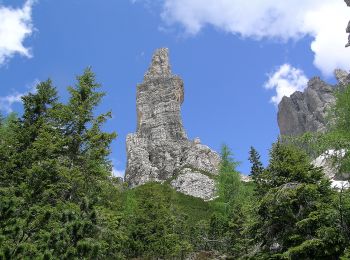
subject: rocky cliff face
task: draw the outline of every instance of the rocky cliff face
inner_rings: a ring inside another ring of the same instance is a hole
[[[294,93],[289,97],[283,97],[278,107],[278,123],[281,135],[289,135],[291,136],[300,135],[306,132],[324,131],[326,127],[326,118],[327,110],[335,101],[334,92],[335,88],[343,87],[350,83],[350,76],[346,71],[340,70],[335,70],[335,75],[338,81],[336,86],[329,85],[317,77],[310,80],[307,87],[303,93],[298,91]]]
[[[160,182],[169,181],[174,188],[186,194],[205,199],[209,199],[213,197],[215,192],[215,186],[211,176],[217,174],[220,161],[219,155],[208,147],[201,144],[199,139],[191,140],[188,139],[182,123],[181,114],[181,106],[184,100],[184,85],[181,78],[172,74],[169,62],[168,49],[163,48],[156,51],[154,55],[150,66],[144,77],[144,81],[137,86],[136,108],[137,112],[137,133],[129,134],[126,141],[127,149],[127,167],[125,177],[126,182],[132,187],[152,181]]]
[[[299,135],[308,132],[323,131],[325,128],[325,121],[326,111],[330,104],[333,104],[335,100],[333,93],[333,87],[327,84],[318,78],[313,78],[308,82],[308,86],[303,93],[298,91],[294,93],[289,97],[283,97],[278,107],[278,123],[281,135]]]
[[[346,31],[347,33],[350,33],[350,20],[346,29]],[[348,42],[345,47],[349,47],[350,45],[350,34],[349,34],[348,41]],[[349,8],[350,6],[350,0],[345,0],[345,4],[346,3]]]

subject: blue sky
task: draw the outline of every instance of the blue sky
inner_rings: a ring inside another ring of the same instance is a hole
[[[262,156],[263,161],[267,164],[268,150],[278,135],[276,106],[283,95],[289,95],[296,90],[304,90],[308,78],[319,76],[329,82],[335,82],[331,72],[336,68],[350,70],[350,49],[344,48],[347,38],[345,31],[350,12],[342,1],[328,0],[293,0],[288,1],[272,0],[259,1],[223,0],[133,0],[42,0],[34,1],[0,0],[0,110],[5,114],[12,110],[21,113],[20,96],[27,92],[39,81],[51,77],[63,100],[67,99],[66,87],[75,83],[75,76],[81,74],[86,66],[91,66],[107,94],[98,112],[112,110],[113,118],[106,126],[107,130],[118,132],[118,137],[112,146],[114,167],[119,174],[126,168],[125,140],[127,133],[134,132],[136,125],[136,85],[141,82],[155,48],[169,47],[173,72],[181,76],[185,83],[185,100],[182,111],[184,125],[190,138],[200,137],[203,143],[218,151],[222,143],[229,144],[240,164],[239,170],[248,174],[250,166],[247,160],[250,145],[255,146]]]

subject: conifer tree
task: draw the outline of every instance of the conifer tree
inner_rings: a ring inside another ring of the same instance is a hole
[[[219,170],[219,174],[217,182],[219,196],[223,202],[227,204],[232,203],[236,198],[237,193],[238,195],[240,184],[240,178],[239,174],[236,169],[238,163],[233,159],[231,150],[228,146],[224,144],[221,149],[221,161]]]
[[[249,153],[249,160],[251,164],[251,168],[250,175],[252,179],[256,186],[256,192],[259,196],[260,195],[264,193],[264,187],[263,174],[264,168],[262,163],[260,159],[260,156],[256,149],[253,147],[251,147]]]
[[[269,165],[264,174],[268,189],[266,193],[260,201],[258,209],[257,235],[256,238],[262,247],[262,253],[260,257],[264,258],[274,257],[277,259],[283,258],[290,259],[337,259],[344,249],[344,239],[340,235],[339,224],[337,212],[333,205],[332,199],[334,194],[330,186],[330,182],[323,177],[322,169],[312,165],[304,153],[291,146],[277,142],[273,147],[270,156],[271,157]]]
[[[83,258],[87,259],[107,258],[122,258],[121,252],[122,234],[119,229],[119,218],[116,203],[117,190],[111,176],[111,165],[108,158],[110,151],[109,145],[116,134],[102,132],[101,127],[111,113],[95,117],[94,112],[103,94],[96,91],[99,86],[95,81],[94,73],[89,69],[79,78],[75,88],[70,88],[71,98],[67,105],[58,102],[57,92],[50,80],[38,84],[36,92],[23,97],[24,112],[22,117],[11,125],[14,131],[10,141],[13,152],[9,155],[8,166],[2,174],[12,181],[13,187],[1,182],[0,193],[6,195],[1,199],[0,214],[1,223],[0,242],[0,258],[51,258],[62,259]]]

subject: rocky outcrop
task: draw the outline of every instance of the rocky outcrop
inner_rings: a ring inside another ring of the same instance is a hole
[[[333,72],[338,82],[335,86],[326,83],[317,77],[310,80],[306,89],[302,92],[296,91],[289,97],[283,97],[278,106],[278,123],[281,135],[295,136],[300,135],[306,132],[323,132],[326,128],[326,118],[328,109],[335,101],[334,93],[335,89],[340,89],[350,85],[350,74],[343,70],[337,69]]]
[[[170,185],[178,191],[187,195],[191,195],[192,196],[201,198],[205,200],[210,200],[215,197],[215,181],[211,177],[207,175],[197,171],[190,168],[184,168],[178,176],[178,177],[171,181]]]
[[[188,139],[182,123],[181,114],[181,106],[184,100],[184,85],[181,78],[172,74],[169,62],[168,49],[163,48],[156,51],[154,55],[150,66],[144,77],[144,81],[137,86],[136,108],[137,112],[137,133],[129,134],[126,141],[127,149],[127,167],[125,177],[126,182],[132,187],[152,181],[163,182],[172,179],[171,184],[178,190],[186,194],[206,199],[213,196],[215,187],[214,182],[210,180],[210,176],[217,174],[220,161],[219,155],[208,147],[202,144],[198,138],[191,140]]]
[[[349,85],[350,83],[350,74],[346,71],[340,69],[336,69],[334,72],[335,78],[336,78],[338,82],[337,87],[345,87]]]
[[[350,20],[346,29],[346,31],[347,33],[350,33]],[[350,45],[350,34],[349,34],[348,41],[348,42],[345,47],[349,47]],[[345,3],[348,4],[346,5],[350,7],[350,0],[345,0]]]
[[[302,134],[306,132],[324,131],[326,126],[326,122],[325,118],[328,107],[335,102],[334,93],[334,88],[323,81],[319,78],[315,77],[308,82],[308,86],[303,93],[298,91],[294,93],[289,97],[283,97],[278,107],[278,123],[281,135],[285,135],[294,136]]]

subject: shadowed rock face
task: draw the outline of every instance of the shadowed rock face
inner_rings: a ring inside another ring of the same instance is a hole
[[[335,86],[329,85],[317,77],[310,80],[306,89],[302,92],[297,91],[289,97],[283,97],[278,107],[278,123],[281,135],[297,136],[307,132],[321,132],[326,130],[326,116],[328,108],[335,103],[334,90],[344,88],[350,84],[350,77],[349,73],[343,70],[337,69],[333,72],[339,83]]]
[[[184,100],[184,86],[181,78],[172,74],[169,63],[168,50],[164,48],[156,51],[154,55],[150,66],[144,77],[144,81],[137,86],[136,108],[137,112],[137,133],[129,134],[126,141],[127,147],[127,166],[125,178],[126,182],[132,187],[152,181],[163,182],[167,180],[171,180],[171,184],[178,190],[189,195],[208,199],[214,196],[214,182],[208,181],[208,176],[217,174],[220,161],[219,155],[208,147],[201,144],[198,138],[193,141],[188,139],[182,123],[181,114],[181,106]]]
[[[335,99],[333,94],[334,88],[318,78],[313,78],[308,82],[308,86],[303,93],[298,91],[294,93],[289,97],[283,97],[278,107],[278,123],[281,135],[286,135],[293,136],[300,135],[306,132],[324,131],[326,122],[325,121],[326,111],[329,106],[334,103]]]

